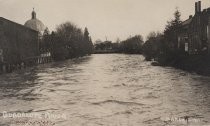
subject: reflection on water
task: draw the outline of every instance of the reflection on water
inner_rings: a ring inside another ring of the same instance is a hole
[[[23,71],[18,71],[14,73],[0,76],[0,112],[5,111],[9,113],[36,113],[65,114],[68,118],[59,118],[47,119],[55,123],[56,126],[102,126],[100,125],[109,126],[158,126],[170,124],[183,125],[195,123],[204,124],[210,124],[210,77],[206,77],[176,69],[167,67],[159,67],[151,66],[149,62],[145,62],[141,55],[132,55],[114,54],[102,55],[95,55],[78,59],[42,65],[33,68],[29,68]],[[17,125],[17,120],[33,120],[33,118],[3,118],[3,114],[0,114],[0,125],[10,126],[11,125]]]

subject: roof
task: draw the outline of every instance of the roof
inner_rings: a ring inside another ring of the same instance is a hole
[[[40,32],[44,31],[45,30],[45,26],[40,20],[36,19],[31,19],[27,21],[26,20],[25,26],[32,29],[37,31]]]
[[[183,26],[188,25],[192,22],[192,18],[190,18],[182,22],[182,24]]]
[[[27,27],[21,24],[15,22],[2,17],[0,17],[0,20],[4,20],[9,22],[12,23],[13,23],[19,26],[28,30],[30,30],[36,32],[37,32],[37,31]]]

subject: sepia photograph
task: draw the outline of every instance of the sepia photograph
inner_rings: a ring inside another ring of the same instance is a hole
[[[210,126],[210,0],[0,0],[0,126]]]

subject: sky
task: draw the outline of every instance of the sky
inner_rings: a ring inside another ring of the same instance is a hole
[[[87,27],[89,31],[93,41],[100,39],[103,41],[107,38],[109,40],[116,41],[118,37],[121,41],[131,36],[139,34],[145,38],[152,31],[163,31],[167,21],[173,18],[173,14],[177,6],[182,14],[181,19],[186,20],[190,15],[194,15],[194,8],[196,0],[0,0],[0,16],[18,23],[23,24],[31,18],[31,13],[34,7],[37,14],[37,18],[43,22],[51,31],[55,29],[58,25],[67,21],[73,22],[75,24],[79,27],[83,29]],[[201,0],[202,4],[202,9],[210,7],[210,0]]]

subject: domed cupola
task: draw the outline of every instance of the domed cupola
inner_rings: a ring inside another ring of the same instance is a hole
[[[42,35],[46,27],[45,26],[40,20],[36,18],[36,13],[33,8],[32,15],[32,19],[31,19],[27,21],[26,22],[24,25],[25,26],[32,29],[37,31]]]

